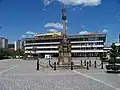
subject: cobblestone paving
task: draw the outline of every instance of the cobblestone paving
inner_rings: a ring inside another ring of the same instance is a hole
[[[10,61],[12,60],[3,60],[1,61],[0,62],[0,72],[10,68],[11,67],[15,65],[17,65],[18,61],[14,60]]]
[[[119,74],[110,74],[109,72],[109,74],[105,72],[105,69],[101,70],[103,69],[97,69],[99,68],[95,69],[86,70],[80,69],[76,71],[81,72],[85,74],[93,77],[98,79],[99,80],[100,80],[110,85],[112,85],[116,87],[117,88],[119,88],[119,90],[120,90],[120,77]]]
[[[46,76],[41,76],[33,75],[31,76],[27,75],[29,76],[15,75],[17,76],[11,75],[7,75],[9,76],[1,76],[0,79],[0,86],[1,84],[0,90],[10,90],[7,88],[11,88],[11,90],[115,90],[111,88],[106,86],[103,84],[97,82],[90,79],[88,79],[80,75],[64,75],[60,76],[62,75],[53,76],[47,75],[49,76],[44,75]]]
[[[93,77],[98,78],[98,79],[110,84],[120,89],[120,77],[119,76],[115,74],[116,75],[112,74],[88,74],[91,75]]]
[[[13,60],[9,61],[10,60],[6,61],[0,61],[0,69],[3,68],[0,72],[1,72],[0,79],[0,90],[115,90],[115,89],[105,85],[105,84],[98,82],[94,80],[81,75],[75,73],[70,70],[60,70],[54,71],[50,68],[46,68],[40,67],[40,71],[36,71],[36,61],[30,60],[32,61],[24,60]],[[10,69],[12,66],[10,65],[17,65],[17,67]],[[3,72],[2,71],[6,70],[7,71]],[[6,66],[8,68],[5,68]]]

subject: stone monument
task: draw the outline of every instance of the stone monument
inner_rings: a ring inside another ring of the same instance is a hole
[[[66,32],[66,10],[64,7],[62,10],[62,15],[63,27],[63,31],[61,40],[59,46],[58,44],[59,51],[58,64],[59,65],[69,65],[67,66],[71,65],[71,59],[72,61],[71,56],[71,45],[70,40],[68,40]]]

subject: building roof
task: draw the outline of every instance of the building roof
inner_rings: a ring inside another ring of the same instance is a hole
[[[46,40],[54,39],[58,39],[62,38],[61,35],[62,37],[62,32],[51,32],[53,33],[40,34],[36,34],[35,37],[31,38],[24,38],[24,40],[41,40],[48,39]],[[68,34],[68,38],[82,38],[87,37],[85,38],[94,37],[105,37],[106,35],[107,34],[95,33],[90,33],[86,34],[79,34],[81,35],[77,34],[73,34],[73,35]],[[41,38],[40,39],[40,37],[41,37]]]
[[[63,34],[60,32],[48,32],[50,33],[42,34],[36,34],[35,37],[46,36],[61,36]]]

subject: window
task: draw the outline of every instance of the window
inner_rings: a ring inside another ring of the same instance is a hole
[[[96,39],[94,37],[90,37],[89,36],[88,41],[94,41]]]

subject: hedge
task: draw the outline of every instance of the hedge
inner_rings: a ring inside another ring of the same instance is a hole
[[[106,69],[109,70],[120,70],[120,65],[106,65]]]

